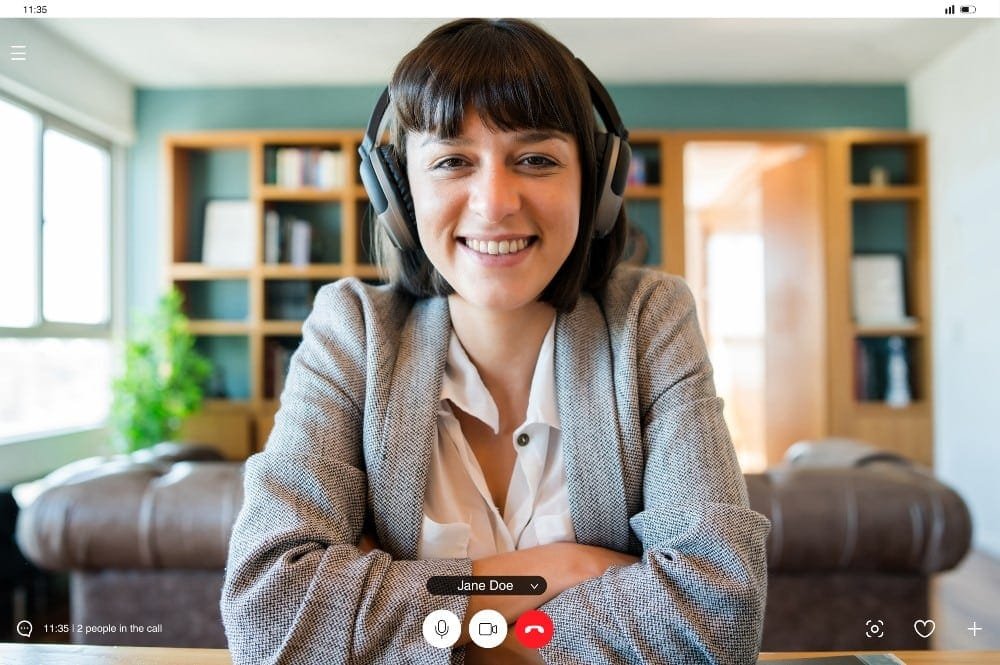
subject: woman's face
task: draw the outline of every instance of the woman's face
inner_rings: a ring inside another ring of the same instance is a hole
[[[552,130],[494,131],[484,125],[477,112],[467,112],[460,136],[448,140],[432,134],[409,133],[406,140],[407,174],[412,194],[420,242],[431,262],[464,301],[477,306],[497,310],[514,310],[536,301],[572,251],[577,236],[580,216],[581,170],[577,145],[572,135]]]

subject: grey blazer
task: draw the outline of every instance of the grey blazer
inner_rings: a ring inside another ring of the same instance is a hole
[[[267,447],[246,462],[245,502],[232,534],[221,608],[234,663],[464,663],[464,648],[437,650],[422,639],[422,619],[434,609],[447,609],[464,618],[468,598],[430,596],[424,586],[429,575],[471,575],[470,559],[416,560],[425,486],[451,326],[446,298],[416,300],[348,278],[322,288],[304,326]],[[722,415],[690,293],[682,280],[650,270],[619,267],[603,292],[582,295],[574,311],[556,318],[555,376],[572,518],[578,542],[643,555],[639,564],[616,567],[561,594],[541,607],[554,620],[555,638],[539,652],[547,663],[698,663],[753,664],[759,648],[766,591],[765,543],[768,521],[748,508],[746,489]],[[355,547],[367,522],[374,527],[382,549],[364,555]]]

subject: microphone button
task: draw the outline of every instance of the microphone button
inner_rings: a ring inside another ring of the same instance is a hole
[[[443,649],[452,647],[457,640],[461,631],[461,625],[457,615],[447,610],[435,610],[427,615],[424,620],[422,632],[425,640],[432,646]]]

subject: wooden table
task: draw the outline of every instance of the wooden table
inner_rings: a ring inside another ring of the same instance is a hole
[[[1000,651],[891,651],[892,654],[903,660],[906,665],[1000,665]],[[795,653],[761,653],[759,661],[764,661],[797,658],[819,657],[864,652],[797,652]],[[883,651],[873,651],[869,653],[888,653]]]
[[[189,649],[72,645],[0,643],[0,662],[4,665],[36,665],[41,662],[50,665],[232,665],[227,649]],[[925,651],[898,651],[894,653],[908,665],[1000,665],[1000,651],[987,652]],[[816,657],[837,655],[833,652],[803,653],[773,653],[761,654],[761,661],[789,658]]]

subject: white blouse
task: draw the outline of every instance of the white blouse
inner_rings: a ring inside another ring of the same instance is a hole
[[[422,559],[443,558],[480,558],[491,555],[561,541],[575,541],[567,491],[554,382],[554,320],[543,341],[532,379],[525,421],[514,432],[510,443],[517,455],[502,515],[494,503],[480,466],[448,401],[490,427],[496,435],[499,431],[499,411],[476,369],[452,330],[438,413],[438,438],[431,456],[418,556]]]

